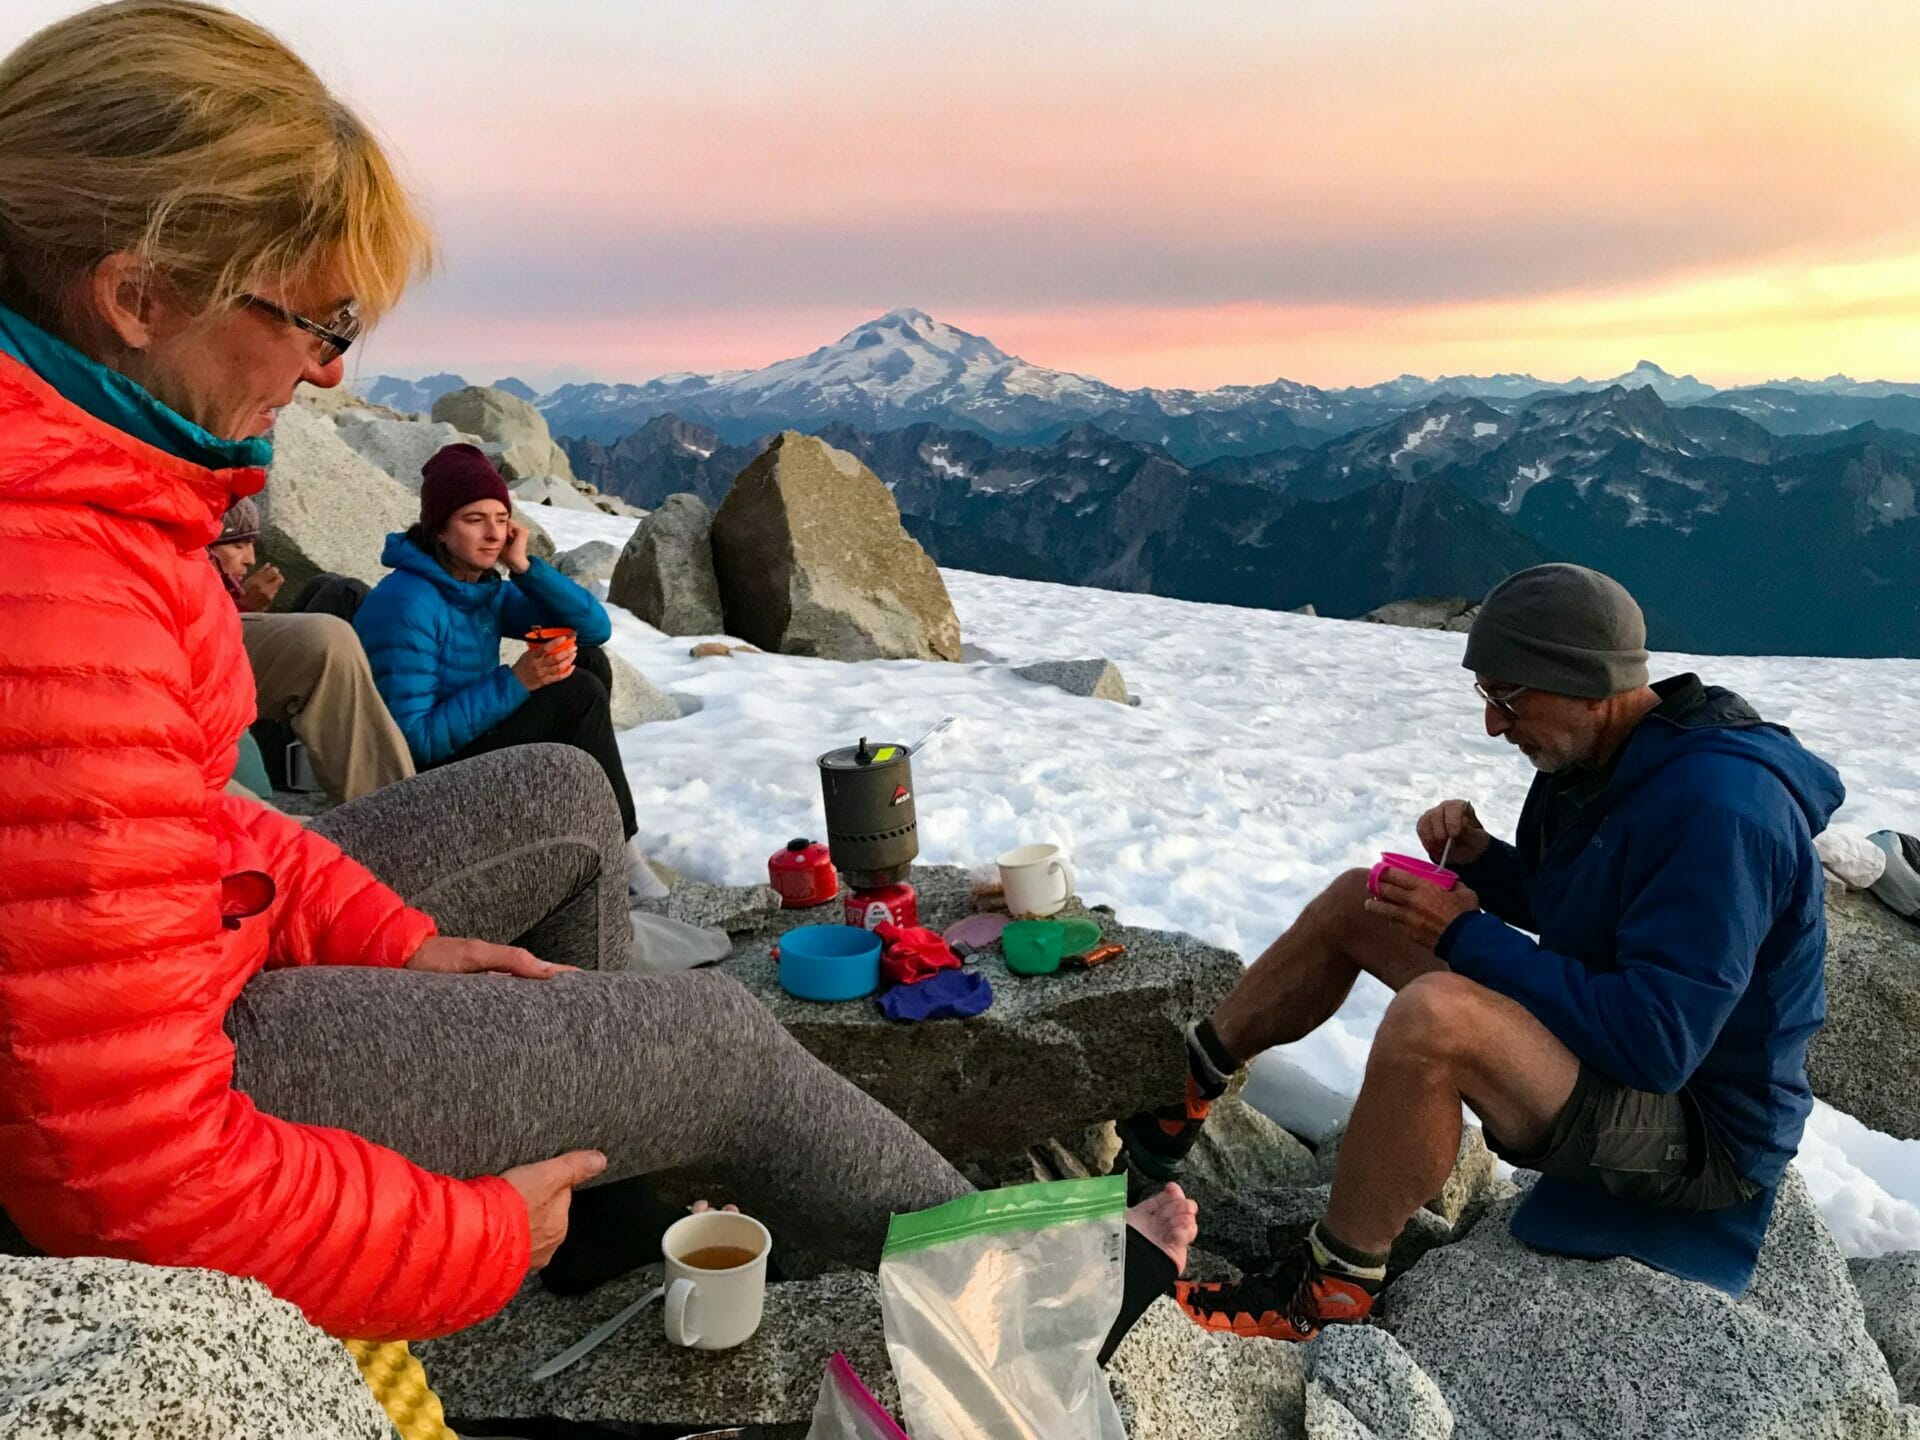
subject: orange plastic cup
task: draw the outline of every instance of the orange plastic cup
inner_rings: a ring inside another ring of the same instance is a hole
[[[577,647],[575,630],[568,627],[538,627],[526,633],[525,640],[529,646],[545,653],[568,656],[568,672],[572,670],[572,658]]]
[[[543,648],[552,645],[559,644],[571,649],[576,644],[576,631],[568,627],[536,627],[525,635],[526,642],[531,645]]]

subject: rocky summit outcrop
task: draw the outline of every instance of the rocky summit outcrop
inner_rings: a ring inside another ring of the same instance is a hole
[[[723,968],[761,998],[803,1046],[893,1110],[954,1161],[1004,1154],[1180,1096],[1185,1078],[1183,1027],[1193,1015],[1208,1013],[1243,973],[1238,957],[1183,935],[1135,929],[1095,914],[1106,936],[1128,946],[1125,955],[1090,971],[1064,971],[1049,977],[1012,976],[995,950],[975,959],[995,991],[989,1011],[964,1023],[898,1024],[885,1019],[870,999],[828,1005],[793,998],[780,989],[769,941],[788,928],[841,918],[834,912],[784,911],[774,916],[775,932],[740,941]],[[969,912],[971,883],[964,869],[935,866],[912,871],[922,924],[939,932]]]
[[[1125,705],[1133,703],[1124,678],[1114,663],[1101,657],[1082,660],[1037,662],[1014,667],[1013,673],[1029,681],[1050,686],[1076,696],[1101,699]]]
[[[1809,1044],[1808,1073],[1817,1096],[1872,1128],[1905,1139],[1920,1139],[1920,926],[1896,915],[1869,893],[1830,895],[1827,906],[1828,940],[1826,964],[1827,1022]]]
[[[1908,1404],[1920,1404],[1920,1252],[1909,1251],[1869,1258],[1850,1259],[1849,1270],[1863,1306],[1867,1331],[1881,1350],[1894,1377],[1901,1399]]]
[[[390,1440],[391,1426],[342,1344],[306,1322],[295,1307],[275,1298],[259,1283],[205,1270],[165,1269],[106,1259],[0,1259],[0,1434],[24,1437],[125,1437],[129,1440],[199,1440],[203,1437],[329,1436],[344,1440]]]
[[[468,435],[476,436],[510,482],[541,475],[555,475],[570,483],[575,477],[566,452],[553,441],[545,418],[537,408],[519,397],[491,387],[470,386],[440,396],[433,404],[431,420],[450,424]]]
[[[1362,616],[1364,621],[1405,627],[1460,632],[1468,630],[1480,607],[1480,602],[1464,597],[1433,598],[1425,597],[1391,602]]]
[[[960,660],[961,631],[948,592],[931,558],[903,529],[898,506],[886,486],[855,458],[813,437],[788,430],[739,475],[714,518],[711,543],[728,631],[770,651],[843,660],[893,659]]]
[[[1920,1414],[1901,1406],[1886,1362],[1870,1336],[1847,1266],[1798,1175],[1788,1174],[1754,1281],[1742,1300],[1625,1260],[1587,1262],[1551,1256],[1520,1244],[1508,1227],[1517,1199],[1494,1205],[1465,1238],[1434,1251],[1387,1289],[1384,1326],[1445,1398],[1458,1440],[1552,1440],[1556,1437],[1659,1436],[1685,1440],[1909,1440],[1920,1434]],[[1399,1383],[1382,1367],[1382,1390]]]
[[[713,515],[699,498],[690,494],[672,494],[636,528],[620,555],[609,583],[608,599],[666,634],[678,636],[719,634],[726,630],[711,541]]]
[[[310,577],[323,571],[347,575],[375,585],[387,572],[379,559],[388,533],[410,526],[419,514],[417,497],[348,445],[330,418],[303,405],[284,407],[272,433],[274,453],[266,487],[259,497],[263,525],[257,551],[261,560],[278,566],[286,580],[281,594],[289,600]]]

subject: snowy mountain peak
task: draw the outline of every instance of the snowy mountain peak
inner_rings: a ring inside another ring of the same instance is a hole
[[[717,386],[722,403],[756,406],[783,405],[799,418],[818,413],[861,419],[886,415],[905,417],[959,410],[991,430],[995,415],[1025,413],[1064,409],[1062,418],[1087,416],[1123,402],[1125,394],[1096,380],[1028,364],[984,338],[940,321],[917,308],[901,307],[853,328],[834,343]]]
[[[1675,376],[1650,360],[1641,359],[1632,370],[1609,381],[1597,382],[1602,389],[1618,386],[1630,389],[1651,388],[1669,403],[1686,404],[1705,399],[1716,393],[1715,387],[1704,383],[1691,374]]]

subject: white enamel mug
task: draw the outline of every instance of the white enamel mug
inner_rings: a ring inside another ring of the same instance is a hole
[[[1076,880],[1073,868],[1060,847],[1048,844],[1035,844],[1016,848],[1000,855],[997,861],[1008,911],[1014,917],[1043,917],[1058,913],[1075,892]]]
[[[672,1344],[705,1350],[727,1349],[742,1343],[754,1334],[762,1319],[771,1236],[764,1226],[748,1216],[721,1211],[707,1211],[677,1220],[661,1238],[665,1263],[663,1320],[667,1338]],[[687,1257],[722,1246],[748,1252],[752,1257],[723,1270],[688,1264]]]

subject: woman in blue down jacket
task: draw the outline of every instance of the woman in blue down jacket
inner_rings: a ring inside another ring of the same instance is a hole
[[[601,647],[612,635],[609,617],[593,595],[527,551],[528,531],[511,520],[511,497],[503,478],[477,446],[458,444],[444,447],[423,466],[420,521],[406,532],[389,535],[381,560],[393,570],[369,595],[353,619],[378,687],[420,770],[511,746],[548,741],[573,745],[591,754],[608,776],[630,841],[638,827],[610,716],[611,669]],[[511,667],[499,661],[501,637],[521,637],[541,625],[574,629],[577,645],[531,646]],[[512,579],[502,582],[499,567],[504,564]]]

